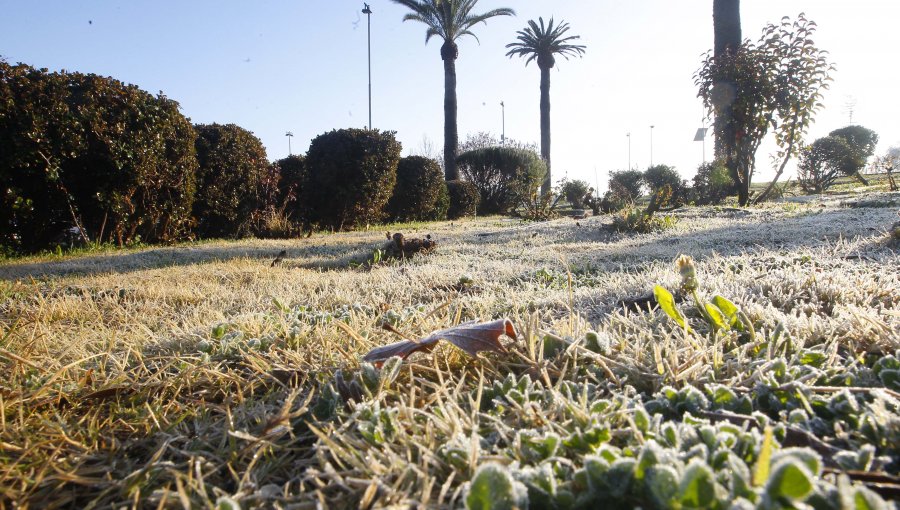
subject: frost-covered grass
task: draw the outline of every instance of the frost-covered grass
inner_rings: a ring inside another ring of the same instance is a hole
[[[399,227],[405,235],[432,234],[439,244],[434,255],[361,268],[385,239],[383,231],[325,234],[295,241],[241,241],[5,261],[0,267],[0,365],[0,507],[209,507],[230,502],[246,508],[374,507],[417,504],[429,507],[478,506],[483,494],[536,508],[604,507],[758,507],[875,508],[900,466],[900,364],[895,357],[900,346],[900,256],[885,232],[895,222],[900,193],[767,204],[756,209],[685,208],[671,230],[637,236],[612,231],[609,217],[531,223],[495,218]],[[382,323],[415,338],[469,319],[511,318],[520,335],[505,341],[509,352],[471,358],[449,345],[379,369],[360,363],[369,349],[398,340]],[[621,304],[648,295],[657,284],[676,292],[681,280],[673,262],[680,253],[695,257],[700,299],[726,296],[748,320],[748,327],[713,330],[687,299],[678,305],[693,330],[689,334],[659,309]],[[270,266],[279,251],[288,252],[281,265]]]

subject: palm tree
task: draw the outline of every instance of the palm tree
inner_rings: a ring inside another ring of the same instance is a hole
[[[514,56],[527,57],[526,66],[532,61],[536,59],[541,72],[540,91],[540,118],[541,140],[541,154],[546,163],[547,171],[542,187],[542,194],[549,193],[551,186],[550,125],[550,101],[549,97],[550,79],[550,70],[555,64],[555,55],[562,55],[568,60],[570,56],[581,56],[585,51],[585,46],[572,44],[568,42],[580,38],[580,36],[573,36],[563,37],[570,27],[565,21],[554,27],[554,18],[550,19],[549,24],[545,26],[542,18],[539,18],[539,24],[530,19],[526,28],[517,32],[517,41],[509,44],[505,47],[512,49],[506,53],[510,58]]]
[[[403,21],[417,21],[427,25],[426,44],[434,36],[438,36],[445,40],[440,50],[441,57],[444,63],[445,85],[444,112],[445,116],[444,135],[444,158],[445,176],[447,180],[455,180],[459,178],[456,162],[456,156],[458,140],[457,125],[456,68],[455,63],[459,53],[456,40],[465,35],[476,37],[470,30],[473,26],[492,17],[514,15],[514,11],[509,8],[498,8],[482,14],[471,13],[479,0],[391,0],[408,8],[411,12],[404,16]]]

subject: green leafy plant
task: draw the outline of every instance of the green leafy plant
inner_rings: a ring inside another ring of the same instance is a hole
[[[650,233],[669,229],[674,227],[677,223],[677,217],[670,215],[655,215],[646,210],[633,206],[628,206],[613,214],[612,221],[612,227],[619,232],[642,233]]]
[[[715,296],[711,302],[704,301],[698,293],[699,282],[697,278],[695,264],[691,257],[682,255],[675,261],[682,280],[679,292],[683,295],[691,297],[696,311],[707,324],[710,331],[729,331],[733,330],[739,332],[752,331],[752,326],[747,318],[741,312],[736,305],[723,296]],[[657,285],[654,289],[654,295],[661,309],[674,321],[688,333],[694,333],[685,317],[676,306],[674,296],[667,289]]]
[[[745,42],[733,51],[709,53],[695,75],[698,94],[709,112],[715,115],[716,153],[728,169],[737,187],[739,204],[743,206],[751,202],[750,187],[755,167],[755,153],[770,128],[774,130],[779,152],[775,155],[776,173],[768,188],[755,197],[756,202],[766,199],[791,158],[799,153],[806,133],[817,111],[822,107],[821,99],[831,79],[830,74],[833,68],[828,61],[826,52],[816,47],[812,39],[817,25],[801,13],[794,22],[785,16],[779,24],[766,25],[758,42]]]

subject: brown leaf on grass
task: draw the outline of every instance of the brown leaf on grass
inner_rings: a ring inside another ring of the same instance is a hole
[[[449,328],[437,331],[425,338],[417,340],[405,340],[373,349],[362,360],[379,365],[391,357],[396,356],[404,359],[414,352],[431,350],[442,338],[474,357],[481,351],[492,351],[507,352],[498,339],[502,334],[515,339],[517,334],[512,322],[505,318],[489,322],[479,323],[475,321],[471,321]]]

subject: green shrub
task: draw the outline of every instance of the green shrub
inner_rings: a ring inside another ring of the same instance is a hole
[[[572,181],[563,181],[560,186],[560,194],[564,196],[567,201],[575,208],[579,209],[585,207],[585,199],[592,189],[589,184],[582,180],[574,180]]]
[[[288,238],[298,236],[302,230],[302,222],[291,216],[289,209],[295,210],[296,198],[290,182],[284,183],[285,179],[280,166],[277,162],[269,165],[259,182],[256,208],[251,213],[250,218],[242,232],[261,238]]]
[[[465,152],[457,158],[461,174],[476,186],[480,194],[479,213],[484,214],[500,214],[509,212],[534,193],[540,186],[546,171],[546,165],[537,153],[532,150],[508,147],[489,147]]]
[[[85,241],[100,242],[111,240],[124,244],[140,240],[152,242],[170,241],[189,236],[191,206],[195,190],[196,159],[193,146],[194,132],[186,118],[179,112],[177,103],[162,95],[156,96],[111,78],[75,73],[51,73],[22,64],[11,66],[0,59],[0,179],[0,242],[11,249],[29,251],[51,247],[59,241],[61,232],[73,231]]]
[[[392,196],[387,206],[387,210],[391,218],[397,221],[429,221],[446,219],[449,206],[449,196],[442,169],[436,161],[420,156],[411,156],[400,159],[397,169],[397,179]]]
[[[392,194],[396,179],[397,168],[400,158],[401,146],[391,131],[352,129],[341,129],[320,135],[312,141],[306,158],[308,173],[307,185],[303,192],[302,205],[308,222],[324,227],[343,229],[380,222],[385,216],[384,209]]]
[[[303,217],[299,202],[304,184],[307,178],[307,172],[305,158],[299,155],[293,155],[276,161],[273,165],[277,166],[279,175],[278,188],[278,203],[282,208],[287,218],[295,222],[302,222]]]
[[[263,182],[267,177],[269,166],[263,144],[253,133],[234,124],[195,125],[197,133],[196,147],[199,164],[198,194],[194,207],[194,214],[197,220],[197,233],[204,238],[245,236],[253,232],[250,223],[253,215],[263,204]]]
[[[854,176],[864,185],[868,186],[868,182],[860,173],[865,166],[868,159],[873,155],[879,139],[878,134],[873,130],[857,125],[850,125],[830,132],[828,136],[843,139],[846,143],[846,150],[841,150],[834,154],[834,163],[846,176]]]
[[[617,194],[622,195],[622,198],[632,202],[642,195],[645,187],[645,177],[644,173],[637,170],[622,170],[610,172],[609,185],[610,190]]]
[[[717,204],[721,202],[727,197],[737,193],[737,187],[729,171],[722,160],[717,160],[700,165],[697,172],[693,179],[692,198],[698,205]]]
[[[852,151],[844,138],[833,136],[818,138],[811,145],[801,148],[800,158],[797,168],[797,180],[802,189],[808,193],[822,193],[833,185],[847,165],[846,159]],[[848,165],[852,167],[852,162]]]
[[[447,214],[448,219],[456,219],[467,216],[474,216],[480,199],[477,187],[471,182],[460,180],[455,180],[446,182],[447,185],[449,198],[449,208]]]
[[[677,219],[673,216],[669,215],[659,216],[634,206],[627,206],[613,215],[613,220],[612,225],[615,230],[620,232],[635,233],[649,233],[673,228],[677,224]]]
[[[671,193],[667,203],[660,204],[660,207],[665,207],[669,205],[676,205],[684,203],[686,197],[687,185],[675,168],[664,164],[649,167],[644,173],[644,181],[650,189],[651,195],[657,195],[668,186]]]
[[[635,186],[633,182],[629,182],[629,178],[635,174],[629,174],[626,176],[616,175],[620,172],[613,172],[609,181],[609,189],[604,193],[603,197],[600,201],[598,208],[604,212],[614,212],[633,205],[639,195],[635,195],[635,188],[640,191],[640,185]],[[636,171],[628,171],[633,172],[641,173]]]

